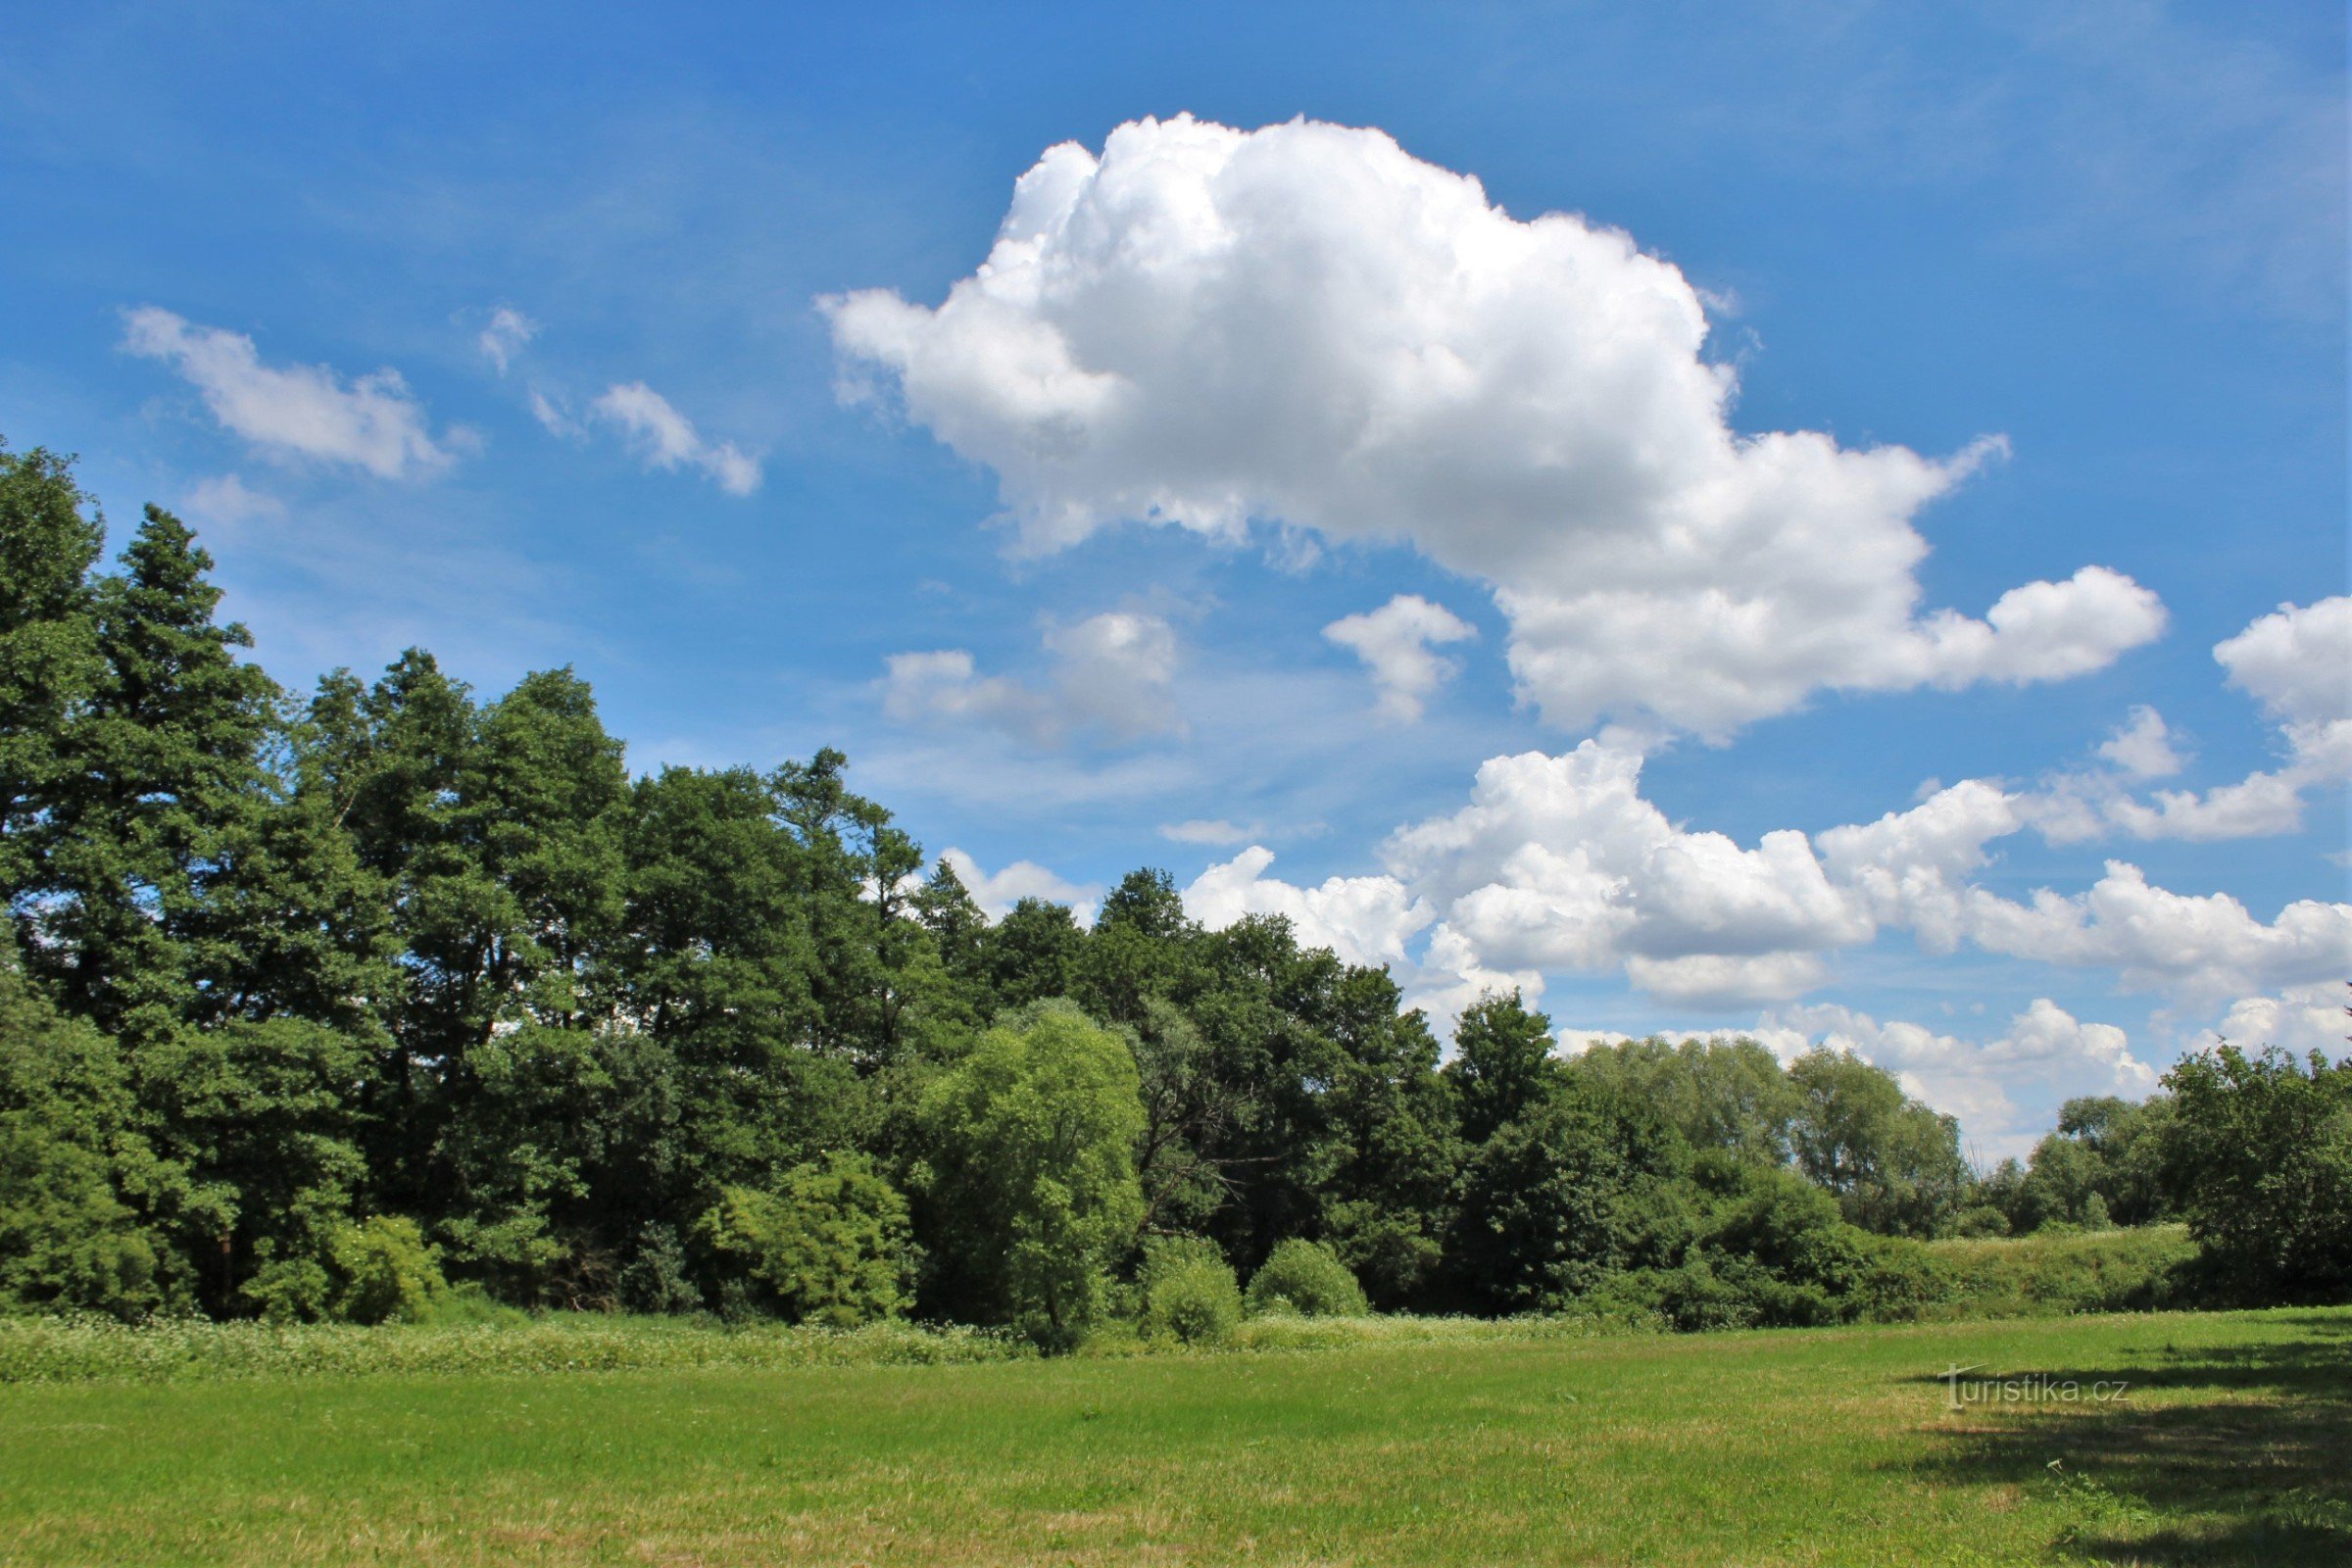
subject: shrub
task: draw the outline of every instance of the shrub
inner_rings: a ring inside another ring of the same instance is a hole
[[[1999,1207],[1989,1203],[1981,1203],[1963,1210],[1954,1222],[1952,1234],[1963,1239],[2000,1238],[2010,1234],[2010,1224],[2007,1216]]]
[[[700,1233],[714,1252],[739,1261],[760,1289],[747,1293],[752,1300],[789,1321],[844,1329],[898,1315],[905,1305],[912,1269],[906,1200],[859,1156],[836,1152],[820,1164],[803,1164],[786,1173],[777,1192],[731,1187],[700,1222]]]
[[[1242,1298],[1235,1272],[1212,1243],[1193,1238],[1156,1238],[1148,1243],[1138,1282],[1146,1335],[1156,1338],[1171,1338],[1186,1345],[1216,1345],[1230,1341],[1242,1317]]]
[[[340,1228],[331,1243],[332,1262],[341,1282],[333,1297],[333,1316],[353,1323],[422,1322],[431,1317],[448,1290],[436,1256],[414,1220],[401,1216],[377,1216]]]
[[[1303,1316],[1361,1316],[1369,1310],[1365,1295],[1354,1276],[1328,1246],[1296,1238],[1279,1243],[1250,1282],[1248,1300],[1251,1313],[1262,1314],[1274,1309],[1278,1301]]]

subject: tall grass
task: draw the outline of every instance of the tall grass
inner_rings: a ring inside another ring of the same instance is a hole
[[[819,1365],[920,1365],[1010,1360],[1035,1353],[1023,1340],[986,1330],[889,1323],[843,1331],[770,1325],[728,1327],[694,1320],[559,1313],[518,1322],[449,1325],[290,1325],[176,1319],[128,1326],[98,1317],[0,1319],[0,1384],[103,1381],[151,1383],[298,1376],[411,1375],[522,1376],[573,1372],[714,1369],[767,1369]]]
[[[2017,1239],[1947,1240],[1929,1244],[1930,1254],[1944,1283],[1944,1298],[1925,1315],[1940,1318],[1986,1318],[2142,1310],[2190,1305],[2197,1249],[2182,1225],[2161,1225],[2100,1232],[2043,1233]]]

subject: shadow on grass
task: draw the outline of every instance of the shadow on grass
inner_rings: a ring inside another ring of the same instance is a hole
[[[2309,1338],[2266,1345],[2148,1349],[2127,1364],[2095,1368],[1988,1368],[1972,1375],[1983,1378],[2036,1373],[2050,1385],[2129,1384],[2123,1399],[2024,1410],[1972,1404],[1949,1416],[1945,1442],[1923,1467],[1941,1482],[2015,1486],[2064,1502],[2073,1518],[2052,1545],[2058,1553],[2094,1561],[2150,1564],[2346,1564],[2352,1558],[2352,1326],[2344,1318],[2313,1314],[2284,1320]]]

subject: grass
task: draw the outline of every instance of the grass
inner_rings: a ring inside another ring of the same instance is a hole
[[[2352,1551],[2352,1309],[2054,1318],[1804,1332],[1583,1338],[1562,1329],[1370,1326],[1322,1348],[926,1365],[707,1365],[537,1377],[420,1373],[0,1385],[0,1563],[1341,1563],[1647,1562],[1682,1563],[2343,1562]],[[1952,1365],[2132,1385],[2123,1399],[1951,1409],[1940,1372]]]
[[[2046,1312],[2124,1311],[2171,1305],[2198,1250],[2183,1225],[2171,1224],[2094,1232],[2043,1233],[2017,1239],[1944,1240],[1928,1244],[1928,1253],[1948,1283],[1950,1298],[1943,1315],[1976,1317],[2034,1315]]]

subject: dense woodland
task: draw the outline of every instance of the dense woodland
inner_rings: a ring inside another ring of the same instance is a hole
[[[2206,1288],[2249,1299],[2342,1296],[2352,1284],[2352,1068],[2227,1049],[2187,1058],[2151,1102],[2075,1101],[2028,1165],[1972,1171],[1957,1129],[1860,1059],[1820,1052],[1785,1065],[1756,1044],[1642,1041],[1563,1058],[1544,1016],[1502,995],[1468,1009],[1446,1049],[1388,975],[1301,946],[1280,918],[1202,930],[1160,870],[1128,874],[1087,929],[1063,906],[1028,900],[996,921],[823,752],[772,769],[630,771],[585,682],[558,668],[485,701],[417,650],[369,679],[342,670],[290,694],[248,658],[190,529],[153,507],[108,570],[105,525],[62,458],[0,449],[0,862],[15,943],[0,964],[0,1307],[373,1321],[493,1303],[854,1323],[890,1314],[1005,1326],[1064,1346],[1112,1316],[1185,1326],[1247,1278],[1258,1309],[1511,1312],[1617,1306],[1690,1327],[1905,1315],[1936,1295],[1929,1238],[2185,1220],[2207,1252]]]

